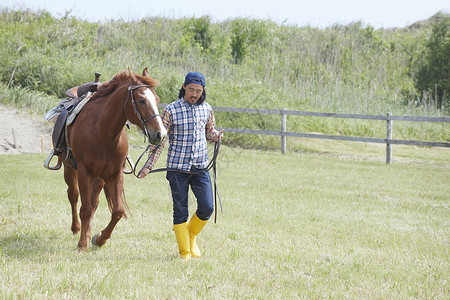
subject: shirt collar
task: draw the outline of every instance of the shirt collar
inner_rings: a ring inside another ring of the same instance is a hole
[[[181,101],[185,106],[189,107],[193,107],[193,104],[189,103],[188,101],[184,99],[184,96],[183,98],[182,96]]]
[[[194,104],[189,103],[188,101],[183,98],[185,97],[182,97],[181,100],[182,103],[186,106],[190,108],[193,108],[200,107],[200,105],[196,103]]]

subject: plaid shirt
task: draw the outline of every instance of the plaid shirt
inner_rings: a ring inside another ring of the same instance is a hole
[[[218,141],[219,137],[219,133],[215,128],[215,120],[211,106],[205,102],[199,105],[192,105],[182,98],[166,106],[162,114],[162,121],[168,132],[169,144],[167,163],[167,168],[179,169],[186,171],[190,171],[191,167],[203,168],[207,167],[209,161],[206,140],[213,142]],[[161,144],[150,147],[149,159],[146,165],[151,171],[161,153],[165,144],[167,138],[165,138]]]

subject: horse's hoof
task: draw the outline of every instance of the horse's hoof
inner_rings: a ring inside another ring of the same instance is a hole
[[[91,240],[91,244],[95,246],[98,246],[99,248],[99,245],[97,245],[96,240],[99,235],[99,233],[98,233],[94,235]]]

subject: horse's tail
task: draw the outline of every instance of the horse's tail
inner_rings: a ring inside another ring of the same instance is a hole
[[[131,216],[132,216],[131,210],[130,209],[127,203],[125,194],[125,190],[123,188],[123,204],[125,211],[124,217],[127,218],[127,214]]]
[[[126,218],[128,217],[128,214],[132,216],[132,214],[130,210],[126,200],[125,192],[123,189],[123,198],[122,203],[124,207],[125,211],[123,217]],[[104,189],[105,197],[106,197],[108,205],[110,212],[112,212],[113,206],[112,199],[110,196],[107,186],[105,184]]]

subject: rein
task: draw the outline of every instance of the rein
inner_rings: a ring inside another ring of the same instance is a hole
[[[218,191],[217,180],[217,172],[216,168],[217,164],[217,158],[219,154],[221,140],[220,137],[218,142],[215,142],[214,147],[213,156],[206,168],[203,168],[198,171],[194,172],[171,168],[162,168],[151,170],[150,169],[149,174],[152,173],[172,171],[192,175],[196,175],[203,174],[210,171],[211,169],[213,170],[214,184],[214,192],[215,218],[214,222],[216,223],[217,219],[217,202],[219,202],[221,211],[222,213],[222,204],[220,196]],[[149,144],[142,154],[141,154],[133,168],[133,173],[138,179],[145,166],[150,158],[148,158],[142,169],[136,175],[136,169],[141,159],[148,151],[152,145]]]
[[[146,125],[147,122],[156,117],[161,116],[157,113],[156,113],[146,119],[144,119],[142,115],[139,111],[137,107],[136,102],[134,96],[134,90],[135,90],[142,87],[151,88],[151,86],[149,85],[133,85],[131,84],[128,88],[129,94],[128,92],[127,100],[124,106],[124,110],[129,101],[131,94],[131,102],[133,106],[135,113],[139,118],[141,121],[143,125],[143,130],[145,135],[149,140],[150,142],[150,136],[147,130]]]

